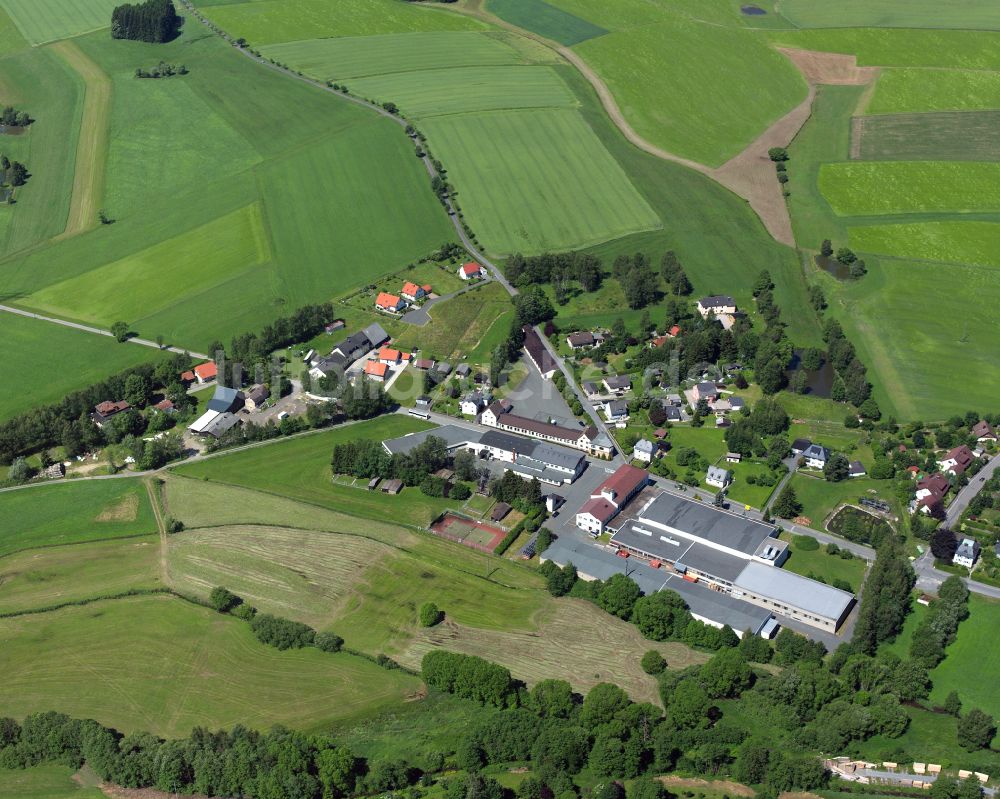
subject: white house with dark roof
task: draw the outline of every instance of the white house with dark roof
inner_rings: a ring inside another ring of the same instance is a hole
[[[716,466],[709,466],[707,471],[706,480],[706,484],[722,489],[728,488],[732,481],[732,472],[726,469]]]
[[[958,546],[952,560],[953,564],[965,567],[971,569],[977,560],[981,551],[980,544],[973,538],[963,536],[958,538]]]
[[[603,378],[602,382],[607,392],[620,395],[632,389],[632,379],[627,375],[614,375]]]
[[[697,305],[697,310],[702,317],[706,318],[710,315],[735,314],[737,310],[737,306],[733,297],[726,295],[713,295],[699,299]]]
[[[603,406],[605,416],[609,422],[621,422],[629,419],[629,412],[628,401],[621,399],[606,401]]]
[[[831,456],[831,451],[822,445],[813,443],[808,446],[802,453],[802,456],[805,460],[806,465],[811,468],[818,469],[823,469]]]

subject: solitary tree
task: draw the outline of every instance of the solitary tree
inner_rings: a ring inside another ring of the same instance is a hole
[[[933,534],[931,538],[931,551],[935,558],[943,561],[950,562],[954,556],[957,549],[958,543],[953,532],[945,527],[939,527]]]
[[[948,714],[956,717],[960,716],[962,704],[957,691],[951,691],[944,700],[943,708]]]
[[[991,742],[997,731],[993,717],[975,707],[959,720],[957,727],[957,734],[958,742],[961,746],[969,751],[989,748]]]
[[[656,675],[662,673],[665,669],[667,664],[661,653],[656,650],[649,650],[642,657],[640,665],[644,672],[651,675]]]
[[[118,342],[121,343],[125,342],[129,336],[129,328],[128,323],[121,321],[116,321],[111,327],[111,332]]]
[[[776,500],[772,509],[779,517],[788,519],[796,516],[802,511],[802,506],[798,499],[792,486],[789,482],[783,489]]]

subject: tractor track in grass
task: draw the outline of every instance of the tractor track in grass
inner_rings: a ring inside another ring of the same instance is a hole
[[[103,191],[105,161],[108,149],[109,124],[112,90],[112,82],[108,75],[71,40],[63,40],[47,46],[83,79],[85,87],[82,117],[76,153],[72,196],[65,229],[56,239],[67,238],[89,230],[98,224],[97,217]]]

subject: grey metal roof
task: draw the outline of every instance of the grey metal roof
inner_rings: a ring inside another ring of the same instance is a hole
[[[479,441],[481,435],[478,431],[453,425],[445,425],[439,427],[410,434],[400,437],[383,441],[383,446],[389,454],[408,453],[421,444],[431,435],[445,440],[448,449]]]
[[[654,453],[655,445],[650,440],[640,439],[634,446],[634,450],[650,454]]]
[[[500,430],[491,430],[481,433],[478,440],[480,444],[518,453],[518,457],[525,456],[544,464],[565,469],[575,470],[584,458],[584,454],[536,440],[514,435]]]
[[[243,404],[243,396],[241,392],[234,388],[217,385],[213,397],[207,404],[207,409],[224,413],[235,410],[239,410]]]
[[[733,306],[735,305],[735,301],[733,297],[726,295],[714,295],[710,296],[704,297],[699,300],[702,307],[716,307]]]
[[[839,620],[855,600],[853,594],[779,568],[752,561],[747,563],[743,571],[734,582],[735,587],[801,610],[812,615],[828,619]]]
[[[334,346],[331,355],[338,352],[348,361],[352,361],[370,351],[373,346],[368,336],[363,332],[357,332],[343,340]]]
[[[202,432],[218,438],[225,432],[239,423],[240,421],[239,417],[232,413],[225,412],[220,414],[207,425],[203,428]]]
[[[692,499],[682,498],[669,493],[662,493],[647,507],[639,513],[639,520],[647,519],[679,531],[689,536],[702,539],[751,555],[756,551],[761,541],[772,536],[775,531],[774,526],[755,521]]]
[[[625,400],[613,400],[608,403],[608,410],[611,415],[628,415],[628,402]]]
[[[388,340],[389,336],[379,323],[373,323],[364,329],[362,333],[368,340],[373,347],[378,345]]]
[[[604,382],[611,388],[615,389],[628,388],[632,385],[631,377],[627,375],[615,375],[604,378]]]
[[[565,534],[558,537],[540,556],[547,560],[551,560],[562,567],[571,561],[576,566],[579,574],[585,578],[606,580],[614,574],[625,573],[638,584],[643,593],[652,594],[659,590],[667,579],[664,573],[634,559],[624,559],[603,547],[571,534]]]
[[[753,633],[757,633],[771,618],[771,612],[766,609],[716,590],[711,589],[700,583],[691,583],[676,575],[671,575],[661,590],[672,590],[679,594],[693,614],[710,619],[720,624],[727,624],[735,631],[742,632],[749,629]]]

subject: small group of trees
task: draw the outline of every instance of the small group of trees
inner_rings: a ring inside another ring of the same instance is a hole
[[[659,294],[657,286],[658,282],[652,270],[648,256],[642,252],[637,252],[631,256],[623,254],[615,258],[612,267],[612,275],[620,283],[627,305],[632,309],[640,309],[655,302]]]
[[[877,421],[881,416],[880,409],[872,396],[872,385],[867,379],[867,369],[858,357],[854,346],[847,338],[840,323],[835,319],[828,319],[824,325],[823,336],[827,346],[827,355],[836,375],[831,391],[831,399],[837,402],[847,402],[856,407],[860,416]]]
[[[222,586],[216,586],[209,594],[209,605],[219,613],[230,614],[248,622],[253,633],[260,642],[280,650],[297,649],[312,646],[326,652],[339,652],[343,646],[344,640],[333,633],[325,632],[317,632],[311,627],[303,623],[270,614],[261,614],[252,606],[244,602],[241,597]]]
[[[186,66],[182,64],[177,67],[173,64],[161,61],[157,66],[150,69],[144,69],[138,66],[135,71],[135,77],[142,79],[156,79],[188,74],[188,70]]]
[[[6,105],[0,112],[0,126],[7,127],[26,127],[34,121],[27,112],[17,110],[14,106]]]
[[[783,185],[789,182],[789,177],[787,173],[787,163],[789,160],[789,155],[785,147],[771,147],[768,152],[769,157],[775,166],[776,174],[778,182]],[[787,197],[788,192],[784,191]]]
[[[864,260],[858,258],[856,254],[848,247],[839,247],[835,252],[831,240],[826,239],[822,242],[820,252],[823,257],[828,259],[834,257],[841,264],[849,268],[849,274],[852,279],[858,279],[867,274],[867,268]]]
[[[23,186],[31,176],[24,164],[16,160],[12,161],[5,155],[0,155],[0,184],[15,187]]]
[[[499,477],[495,477],[490,480],[488,489],[490,495],[499,501],[505,502],[523,513],[533,513],[545,506],[540,483],[536,478],[526,480],[514,472],[507,470]]]
[[[152,43],[161,43],[169,41],[177,36],[182,20],[176,12],[172,0],[147,0],[137,4],[127,3],[113,8],[111,22],[111,34],[113,39],[125,39],[142,41]]]
[[[521,288],[534,284],[551,284],[556,292],[557,301],[568,299],[569,289],[575,282],[583,292],[596,291],[600,286],[604,277],[602,261],[594,255],[578,252],[564,252],[562,253],[549,253],[526,257],[518,253],[511,255],[504,264],[504,274],[511,283]]]
[[[960,577],[952,576],[944,581],[938,590],[938,600],[931,605],[911,639],[910,652],[911,659],[928,669],[935,668],[945,657],[945,648],[954,641],[959,625],[969,614],[968,606],[969,590]],[[948,535],[955,539],[949,530]]]

